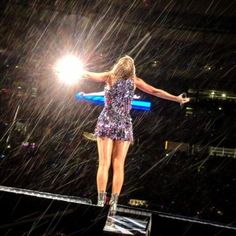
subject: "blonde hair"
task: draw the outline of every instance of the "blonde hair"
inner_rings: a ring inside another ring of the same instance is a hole
[[[118,61],[113,67],[112,71],[115,76],[115,77],[125,79],[131,78],[135,76],[135,68],[134,61],[131,57],[126,55],[118,60]]]

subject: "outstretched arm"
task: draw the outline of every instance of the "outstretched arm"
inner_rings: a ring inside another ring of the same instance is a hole
[[[98,82],[104,82],[108,81],[110,74],[110,72],[103,72],[99,73],[93,72],[85,71],[82,76],[82,78],[92,80]]]
[[[177,96],[171,94],[161,89],[156,88],[148,84],[141,79],[137,77],[134,78],[134,79],[136,87],[144,92],[152,95],[158,97],[169,100],[181,103],[182,104],[188,102],[189,102],[190,99],[189,98],[185,98],[181,95]]]

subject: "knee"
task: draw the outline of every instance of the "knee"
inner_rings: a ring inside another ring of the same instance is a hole
[[[117,171],[121,172],[124,171],[124,163],[123,162],[116,159],[114,159],[113,164],[113,171]]]
[[[99,168],[103,169],[104,171],[108,171],[110,167],[110,162],[106,161],[99,161]]]

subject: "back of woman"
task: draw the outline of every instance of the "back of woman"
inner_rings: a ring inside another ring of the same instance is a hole
[[[135,75],[135,70],[134,61],[130,56],[125,56],[118,61],[110,72],[95,73],[91,72],[85,72],[83,76],[85,78],[100,82],[106,82],[105,91],[105,105],[98,119],[95,131],[95,136],[97,136],[97,140],[99,163],[97,174],[97,185],[98,199],[97,206],[103,206],[106,202],[106,193],[110,166],[112,161],[113,176],[112,174],[112,188],[111,197],[109,203],[111,205],[110,212],[113,215],[116,211],[119,195],[123,186],[124,176],[124,169],[125,161],[130,144],[133,142],[133,137],[132,120],[130,116],[131,102],[134,95],[134,91],[136,87],[144,92],[152,95],[158,97],[183,104],[189,102],[189,98],[184,98],[182,94],[178,96],[173,95],[163,90],[153,87]]]
[[[133,141],[132,122],[130,115],[131,106],[131,102],[133,98],[135,88],[133,79],[135,71],[134,67],[133,60],[131,61],[130,57],[124,57],[114,66],[110,74],[109,78],[105,87],[105,106],[98,119],[97,125],[95,131],[95,136],[105,136],[116,140]]]
[[[129,114],[131,107],[131,102],[133,98],[134,94],[134,82],[132,78],[127,79],[125,80],[121,78],[117,78],[111,87],[108,83],[105,87],[105,108],[104,106],[105,111],[112,115],[112,113],[114,113],[113,115],[117,115],[120,119],[124,116],[129,116]]]

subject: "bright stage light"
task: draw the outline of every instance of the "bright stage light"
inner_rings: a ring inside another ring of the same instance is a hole
[[[73,84],[75,84],[81,77],[84,71],[82,62],[76,57],[72,55],[68,55],[58,61],[55,67],[59,79],[63,82],[70,85]]]

